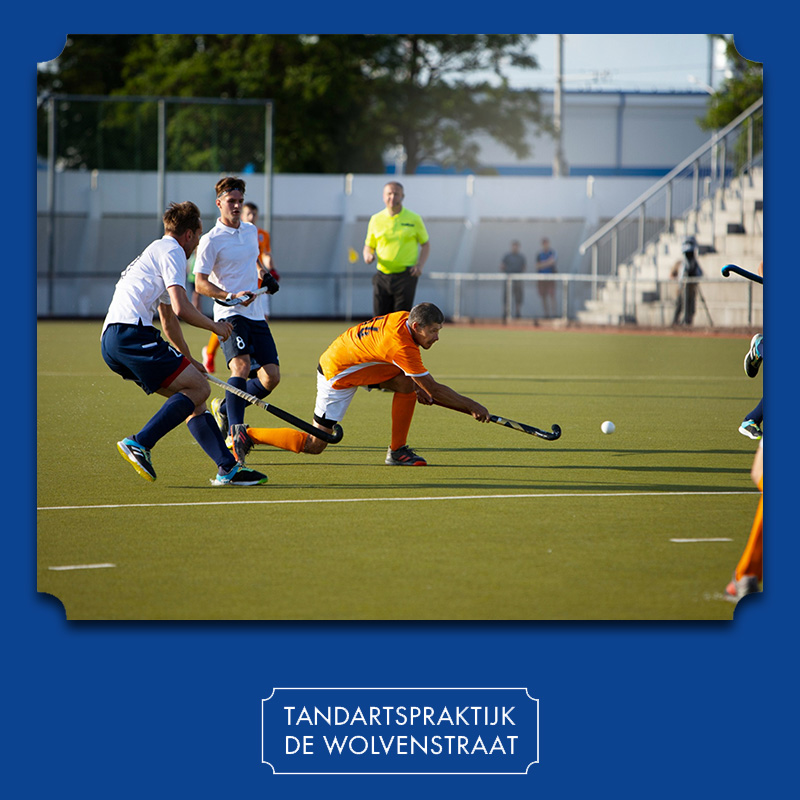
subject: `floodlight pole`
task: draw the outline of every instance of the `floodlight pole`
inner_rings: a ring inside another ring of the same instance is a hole
[[[559,177],[568,174],[563,152],[563,122],[562,105],[563,83],[563,34],[556,34],[556,83],[554,97],[554,123],[556,148],[553,165],[553,177]]]

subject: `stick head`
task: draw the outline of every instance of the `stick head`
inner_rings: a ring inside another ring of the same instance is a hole
[[[338,423],[334,425],[333,432],[329,440],[330,443],[335,444],[341,441],[343,437],[344,433],[342,427]]]

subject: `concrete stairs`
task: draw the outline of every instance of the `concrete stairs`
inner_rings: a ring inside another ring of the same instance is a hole
[[[694,236],[698,245],[698,260],[703,272],[693,327],[761,328],[763,324],[763,290],[760,285],[739,276],[722,277],[721,268],[728,264],[735,264],[756,273],[763,256],[763,172],[760,168],[747,175],[735,178],[728,187],[703,200],[698,210],[675,222],[673,234],[665,234],[618,269],[619,281],[608,281],[598,291],[598,299],[587,301],[585,308],[577,314],[580,324],[619,325],[624,323],[659,327],[671,325],[680,283],[671,277],[672,268],[682,259],[681,244],[687,236]]]

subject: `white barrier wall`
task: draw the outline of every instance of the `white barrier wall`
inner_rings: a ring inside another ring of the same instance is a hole
[[[562,271],[583,271],[578,245],[586,236],[651,185],[651,178],[578,178],[403,175],[407,207],[423,215],[431,237],[431,252],[427,271],[494,271],[513,238],[519,239],[530,261],[534,258],[541,236],[548,236],[560,253]],[[51,250],[50,218],[47,212],[46,173],[38,172],[38,312],[40,316],[103,316],[119,273],[151,241],[162,234],[159,210],[155,208],[157,176],[143,172],[57,173],[55,186],[56,208]],[[262,218],[262,227],[271,227],[274,256],[284,283],[273,304],[275,315],[321,317],[371,313],[370,269],[360,259],[369,216],[382,208],[382,191],[387,175],[324,176],[278,175],[272,180],[272,225]],[[217,217],[213,189],[217,174],[178,173],[166,176],[166,202],[191,199],[200,206],[207,230]],[[247,197],[263,208],[264,176],[247,177]],[[351,247],[360,255],[353,265],[347,256]]]

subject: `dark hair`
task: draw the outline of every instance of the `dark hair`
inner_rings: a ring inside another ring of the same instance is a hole
[[[219,180],[215,186],[216,197],[235,190],[240,190],[244,195],[245,189],[245,181],[240,178],[229,176]]]
[[[249,201],[244,203],[243,202],[243,207],[249,208],[253,213],[258,214],[259,210],[257,205],[253,202]]]
[[[444,320],[444,313],[435,305],[428,302],[424,302],[416,305],[411,309],[408,319],[409,324],[417,323],[422,327],[427,327],[433,324],[443,324]]]
[[[199,208],[192,201],[187,201],[180,203],[171,203],[163,216],[163,220],[165,233],[178,237],[188,230],[196,231],[201,225],[201,216]]]

